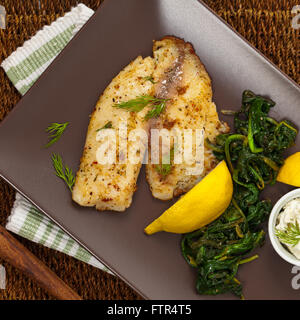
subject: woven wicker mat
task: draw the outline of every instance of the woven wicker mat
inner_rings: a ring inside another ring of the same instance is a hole
[[[299,83],[300,79],[299,38],[299,32],[291,28],[292,15],[291,10],[294,5],[300,4],[300,0],[204,0],[208,5],[292,78]],[[22,238],[18,237],[21,242],[85,299],[142,299],[134,291],[119,279],[58,252],[33,243]],[[73,0],[0,0],[0,4],[6,7],[7,14],[7,28],[0,31],[0,63],[19,46],[45,25],[50,23],[78,2]],[[5,266],[7,274],[7,290],[0,290],[0,299],[52,299],[33,282],[29,280],[8,264],[0,260],[0,264]],[[19,100],[20,96],[11,84],[1,68],[0,73],[0,122]],[[4,226],[13,203],[14,197],[14,190],[4,181],[0,180],[0,223]],[[103,0],[80,0],[93,9],[97,9]]]

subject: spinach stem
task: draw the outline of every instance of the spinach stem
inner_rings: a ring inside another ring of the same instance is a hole
[[[228,110],[222,109],[221,112],[222,114],[227,115],[235,115],[236,113],[236,111],[232,110]]]
[[[204,142],[205,147],[206,147],[214,151],[215,152],[219,153],[223,153],[224,152],[223,148],[217,146],[211,143],[207,137]]]
[[[252,115],[250,114],[249,118],[248,131],[248,135],[249,147],[252,153],[258,153],[263,152],[263,148],[260,148],[256,146],[254,140],[254,136],[252,124]]]
[[[264,156],[259,157],[269,166],[275,171],[279,171],[279,168],[275,162],[269,158]]]
[[[238,134],[233,134],[226,139],[225,144],[225,154],[227,162],[230,170],[232,174],[234,170],[231,160],[230,151],[230,146],[231,142],[235,141],[236,140],[243,140],[245,146],[247,144],[248,140],[244,135]]]
[[[277,126],[275,130],[275,133],[277,133],[279,129],[282,125],[284,125],[289,128],[289,129],[293,131],[297,134],[298,132],[298,130],[290,125],[285,121],[281,121]]]
[[[242,260],[239,262],[240,265],[243,264],[250,262],[258,258],[259,257],[257,254],[253,256]]]
[[[268,117],[266,117],[266,121],[267,121],[272,124],[276,126],[278,126],[278,122],[272,118]]]
[[[236,225],[236,232],[238,236],[238,237],[243,238],[244,236],[244,234],[243,234],[241,229],[239,225]]]
[[[249,168],[251,172],[258,181],[257,186],[259,190],[263,190],[264,188],[265,187],[263,178],[261,176],[252,166],[248,165]]]
[[[246,217],[244,213],[237,203],[237,202],[233,197],[232,199],[232,203],[233,205],[238,211],[243,218],[244,221],[242,221],[246,224],[247,230],[248,228],[248,222]]]

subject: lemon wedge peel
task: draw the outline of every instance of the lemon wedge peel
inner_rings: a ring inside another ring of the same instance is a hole
[[[285,160],[284,164],[279,171],[277,178],[277,181],[280,182],[297,187],[300,187],[300,152],[297,152],[285,159]]]
[[[164,212],[164,213],[144,229],[145,233],[149,235],[162,231],[181,234],[194,231],[208,224],[218,218],[227,208],[231,202],[233,191],[233,187],[232,178],[225,161],[222,161],[209,174],[187,193],[183,196],[172,206]]]

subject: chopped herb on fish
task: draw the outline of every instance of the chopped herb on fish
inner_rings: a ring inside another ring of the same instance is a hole
[[[165,177],[171,172],[172,168],[172,163],[174,159],[174,148],[175,147],[171,148],[170,153],[168,157],[163,157],[162,163],[158,165],[155,166],[156,171],[162,176]]]
[[[157,117],[164,111],[168,99],[164,99],[156,98],[152,96],[148,96],[144,95],[146,96],[140,96],[134,99],[130,100],[126,102],[122,102],[114,105],[113,107],[120,108],[126,110],[130,112],[138,112],[142,111],[145,107],[150,106],[151,110],[146,114],[145,119],[145,120],[149,120],[150,118]]]
[[[159,101],[151,106],[153,108],[146,114],[145,119],[145,120],[149,120],[151,118],[155,118],[159,117],[159,116],[164,110],[166,106],[166,99],[158,99],[162,101]]]
[[[112,122],[110,121],[106,123],[103,127],[96,130],[97,132],[104,129],[108,129],[112,128]]]
[[[143,80],[149,81],[153,84],[157,83],[155,82],[153,77],[151,76],[147,76],[143,78],[145,79]]]

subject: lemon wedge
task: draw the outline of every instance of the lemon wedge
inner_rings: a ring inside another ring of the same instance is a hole
[[[277,178],[277,181],[294,186],[299,187],[300,187],[300,152],[298,152],[290,156],[285,160],[284,164],[279,171]]]
[[[160,231],[163,231],[181,234],[191,232],[200,228],[208,224],[220,216],[227,208],[231,202],[233,191],[233,187],[232,178],[225,161],[223,161],[202,180],[198,184],[182,197],[172,206],[167,210],[158,218],[145,228],[145,233],[150,235]]]

